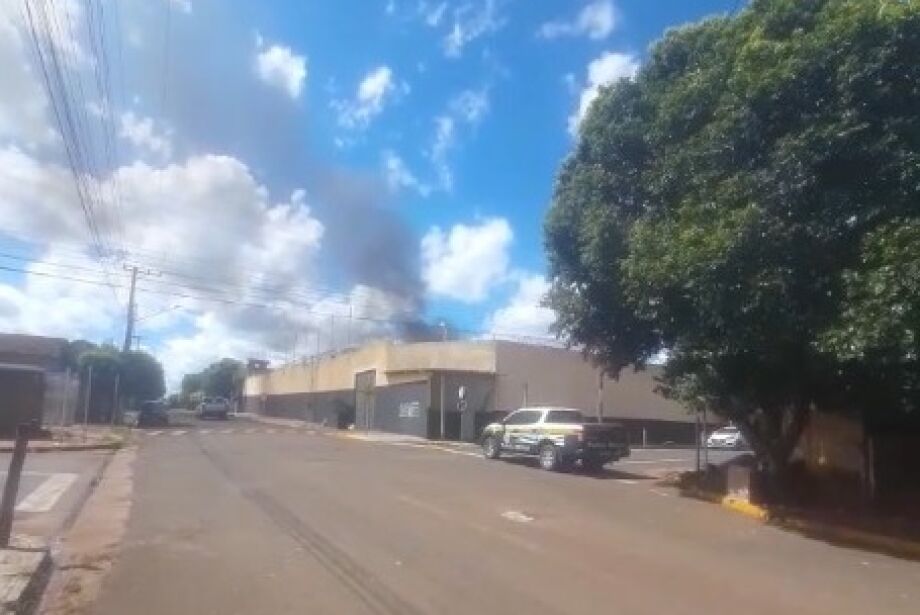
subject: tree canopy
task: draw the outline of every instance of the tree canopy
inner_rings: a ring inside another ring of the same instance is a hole
[[[120,387],[123,396],[140,401],[158,399],[162,397],[165,393],[164,373],[161,364],[151,355],[142,351],[129,351],[121,354],[121,380]]]
[[[557,331],[615,373],[666,351],[664,393],[696,404],[702,402],[741,426],[761,458],[775,471],[785,464],[811,407],[868,413],[882,404],[898,411],[912,410],[920,392],[918,363],[920,216],[920,4],[879,0],[756,0],[736,16],[715,18],[668,32],[650,51],[649,58],[634,79],[624,79],[604,89],[588,111],[574,149],[559,172],[544,232],[553,283],[548,301],[558,314]]]
[[[187,404],[197,392],[208,396],[232,399],[239,397],[245,373],[245,365],[236,359],[224,358],[207,366],[202,372],[185,374],[181,383],[181,394]]]

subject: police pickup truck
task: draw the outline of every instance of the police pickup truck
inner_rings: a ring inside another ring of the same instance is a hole
[[[554,407],[533,407],[520,409],[507,415],[502,421],[488,425],[483,432],[482,447],[484,456],[489,459],[497,459],[502,453],[537,456],[541,467],[547,470],[564,470],[579,460],[586,471],[598,471],[607,463],[628,456],[630,452],[627,434],[622,426],[616,424],[586,422],[581,412],[573,409]]]

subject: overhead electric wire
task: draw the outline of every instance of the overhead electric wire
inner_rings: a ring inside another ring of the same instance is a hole
[[[204,296],[149,288],[137,285],[137,292],[156,295],[176,297],[200,301],[262,309],[275,312],[284,312],[296,307],[298,312],[316,315],[343,318],[355,321],[402,326],[415,325],[419,321],[412,319],[384,318],[319,311],[308,305],[291,302],[281,305],[221,297]],[[453,328],[452,332],[476,336],[489,336],[496,338],[551,342],[558,342],[557,338],[522,335],[497,331],[489,331]],[[0,271],[16,272],[92,285],[105,286],[106,282],[53,273],[10,267],[0,264]]]
[[[74,183],[84,219],[90,232],[91,242],[106,279],[110,274],[104,257],[110,250],[105,237],[105,231],[98,218],[99,210],[104,210],[101,186],[101,173],[93,153],[94,142],[86,118],[88,107],[80,76],[74,73],[79,60],[76,35],[68,7],[63,9],[68,26],[68,32],[64,32],[54,8],[49,12],[47,2],[41,3],[33,11],[32,0],[24,0],[25,15],[46,90],[64,146],[68,164]],[[119,301],[115,287],[109,284],[115,302]]]

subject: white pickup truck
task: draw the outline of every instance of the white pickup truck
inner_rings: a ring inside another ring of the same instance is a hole
[[[620,425],[612,423],[587,423],[581,412],[574,409],[554,407],[533,407],[519,409],[507,415],[502,421],[488,425],[483,432],[482,441],[483,454],[486,458],[496,459],[503,453],[537,456],[542,468],[549,470],[563,470],[580,461],[583,468],[588,471],[598,471],[607,463],[618,460],[630,454],[627,431]]]

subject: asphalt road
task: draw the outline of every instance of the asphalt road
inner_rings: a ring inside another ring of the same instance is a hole
[[[920,564],[831,545],[765,526],[712,505],[684,499],[625,465],[598,477],[543,472],[522,461],[486,461],[463,449],[456,455],[440,449],[366,442],[290,429],[229,423],[209,423],[142,437],[135,469],[134,501],[123,548],[95,606],[96,614],[293,614],[552,613],[815,614],[916,613],[920,598]]]

